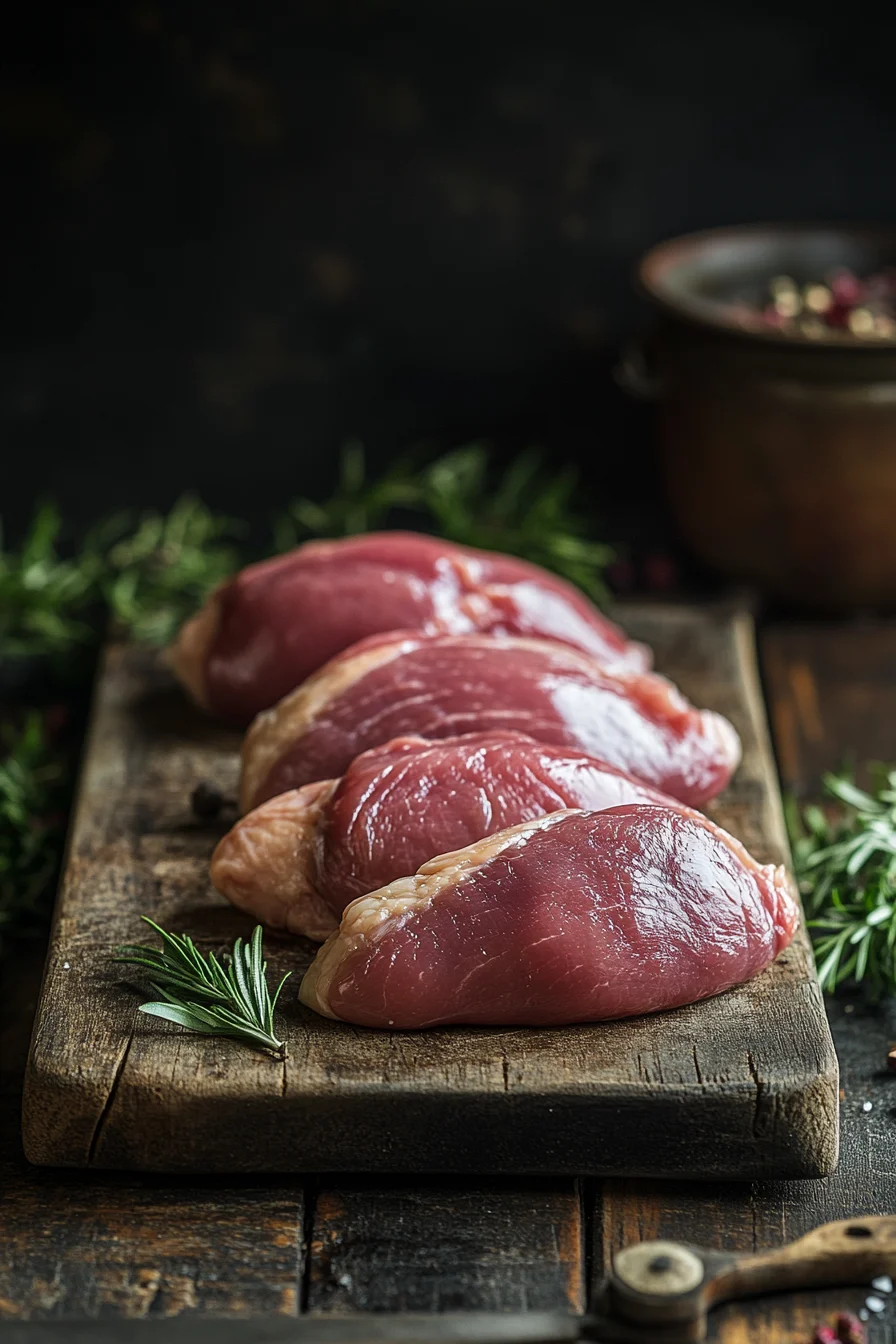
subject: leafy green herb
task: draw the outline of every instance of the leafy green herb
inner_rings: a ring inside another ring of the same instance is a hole
[[[449,540],[479,548],[506,552],[543,566],[570,580],[600,603],[610,600],[602,575],[615,553],[592,538],[590,524],[574,505],[578,489],[578,473],[570,467],[555,472],[545,467],[541,454],[533,449],[522,454],[495,480],[488,449],[484,444],[473,444],[443,456],[418,472],[418,507],[430,518],[434,531]]]
[[[196,498],[188,495],[181,498],[167,515],[147,511],[137,519],[125,514],[112,519],[90,537],[84,553],[97,552],[103,558],[101,590],[116,621],[129,635],[141,643],[162,644],[170,641],[185,618],[199,608],[210,592],[239,566],[239,554],[229,542],[244,529],[241,523],[214,514]]]
[[[368,481],[364,448],[358,441],[351,441],[342,448],[338,485],[329,499],[321,504],[307,497],[297,498],[288,505],[287,512],[274,521],[274,546],[280,552],[288,550],[306,540],[318,537],[336,537],[352,535],[384,527],[398,509],[413,510],[419,498],[419,488],[412,460],[407,458],[400,460],[374,481]]]
[[[70,783],[66,758],[49,743],[41,714],[33,710],[18,728],[7,724],[0,734],[0,817],[0,949],[4,950],[8,934],[22,936],[35,933],[41,928],[44,900],[57,869],[64,836],[64,808]]]
[[[340,536],[388,526],[407,517],[441,537],[461,544],[508,553],[541,565],[565,577],[602,604],[610,599],[602,576],[615,553],[592,537],[592,524],[575,506],[579,474],[573,469],[549,470],[538,452],[531,450],[518,456],[502,474],[496,472],[489,447],[482,443],[469,444],[423,464],[407,457],[372,482],[368,478],[363,448],[356,441],[343,449],[339,484],[335,493],[323,505],[306,498],[296,499],[274,526],[277,549],[285,550],[312,536]]]
[[[820,982],[831,993],[846,982],[863,983],[875,997],[896,991],[896,770],[879,765],[868,768],[872,781],[870,790],[859,789],[851,775],[827,775],[824,779],[825,794],[837,806],[833,811],[813,804],[800,811],[791,800],[788,815],[795,869],[805,900]]]
[[[218,959],[212,951],[203,955],[188,936],[167,932],[144,915],[143,920],[160,935],[163,945],[161,951],[145,945],[127,945],[118,949],[117,962],[141,966],[151,971],[151,987],[161,1000],[142,1004],[140,1011],[178,1024],[196,1033],[229,1037],[248,1045],[268,1049],[285,1059],[288,1047],[275,1035],[273,1018],[277,1002],[289,972],[282,978],[272,999],[266,980],[267,965],[262,956],[262,926],[256,926],[250,940],[237,939],[231,952]]]
[[[0,532],[0,654],[8,656],[68,653],[73,648],[88,646],[95,641],[94,628],[87,618],[97,602],[101,560],[92,553],[68,560],[60,558],[57,548],[61,527],[59,513],[52,504],[43,504],[37,511],[24,544],[19,552],[4,552]]]

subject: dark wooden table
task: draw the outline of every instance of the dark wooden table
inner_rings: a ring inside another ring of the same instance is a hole
[[[885,1068],[887,1044],[896,1034],[893,1006],[869,1010],[858,998],[833,1001],[830,1014],[842,1069],[842,1155],[838,1173],[823,1181],[743,1185],[614,1181],[348,1178],[240,1180],[81,1175],[29,1168],[22,1157],[18,1133],[18,1093],[43,958],[37,948],[4,968],[0,1046],[0,1320],[63,1316],[170,1316],[182,1313],[321,1315],[387,1311],[514,1310],[556,1309],[582,1312],[612,1250],[634,1240],[661,1235],[715,1247],[746,1249],[791,1239],[819,1223],[856,1214],[896,1212],[896,1078]],[[840,764],[845,755],[896,759],[896,623],[839,626],[771,625],[762,632],[761,649],[772,728],[784,785],[810,793],[823,769]],[[814,1323],[839,1307],[858,1308],[866,1294],[857,1289],[764,1300],[724,1309],[714,1318],[711,1338],[724,1342],[809,1340]],[[871,1338],[896,1342],[895,1306]]]

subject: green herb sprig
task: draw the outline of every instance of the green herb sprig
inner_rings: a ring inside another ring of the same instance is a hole
[[[98,600],[102,561],[91,549],[72,559],[61,559],[58,550],[61,528],[60,514],[52,503],[39,506],[26,539],[18,552],[5,550],[0,530],[0,655],[13,656],[68,653],[95,642],[95,631],[88,617]]]
[[[826,798],[836,807],[812,805],[800,810],[791,799],[787,812],[796,873],[805,901],[820,983],[830,993],[846,983],[862,983],[874,998],[896,991],[896,770],[877,764],[868,768],[872,786],[867,790],[859,788],[851,774],[827,774],[823,780]]]
[[[115,962],[140,966],[151,971],[151,987],[161,1000],[142,1004],[139,1011],[177,1024],[199,1034],[229,1037],[286,1058],[287,1046],[274,1031],[274,1013],[282,989],[291,972],[283,976],[272,998],[266,980],[267,963],[262,958],[262,927],[257,925],[248,941],[237,937],[232,951],[218,959],[212,951],[203,955],[190,937],[166,931],[144,915],[143,920],[162,937],[162,950],[145,945],[120,946]]]
[[[574,506],[579,487],[579,472],[569,467],[554,471],[546,467],[541,454],[533,449],[523,453],[495,478],[488,448],[483,444],[473,444],[445,455],[420,470],[418,477],[419,505],[437,534],[460,544],[508,553],[540,565],[570,580],[600,604],[607,604],[610,598],[602,576],[614,557],[613,549],[592,539],[592,523]]]
[[[140,643],[165,644],[173,638],[182,622],[196,610],[215,587],[231,575],[240,565],[240,554],[232,543],[245,529],[241,522],[212,512],[197,497],[184,495],[166,515],[151,511],[138,516],[123,514],[110,519],[89,537],[85,552],[98,551],[102,558],[101,591],[118,626]]]
[[[8,934],[20,936],[33,935],[41,929],[45,899],[58,865],[64,833],[64,810],[70,786],[70,767],[64,754],[49,741],[42,715],[32,710],[20,725],[5,724],[0,732],[0,951],[5,951]]]
[[[610,600],[603,576],[615,553],[593,537],[593,523],[575,506],[579,477],[575,469],[550,470],[535,449],[520,454],[502,473],[496,470],[490,445],[478,442],[449,452],[426,463],[412,457],[404,458],[379,477],[369,478],[363,447],[355,441],[343,449],[338,487],[324,504],[305,498],[295,499],[274,526],[277,550],[286,550],[314,536],[340,536],[410,522],[447,540],[483,549],[505,552],[541,565],[570,580],[602,605]]]

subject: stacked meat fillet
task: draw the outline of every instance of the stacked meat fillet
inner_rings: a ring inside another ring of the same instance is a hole
[[[242,750],[241,818],[211,859],[211,879],[226,897],[270,926],[324,942],[301,986],[302,1001],[324,1015],[369,1027],[418,1028],[451,1023],[553,1025],[627,1016],[693,1002],[747,980],[768,965],[793,936],[799,912],[785,869],[757,864],[740,843],[696,810],[725,787],[740,759],[738,734],[722,716],[692,707],[669,681],[650,671],[650,650],[633,643],[574,588],[532,564],[407,533],[385,533],[312,544],[237,574],[182,631],[171,658],[195,700],[218,716],[250,725]]]

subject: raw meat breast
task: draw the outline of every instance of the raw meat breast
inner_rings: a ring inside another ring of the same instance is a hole
[[[369,1027],[410,1029],[461,1023],[485,1025],[558,1025],[625,1017],[683,1005],[713,995],[755,976],[789,943],[798,921],[798,907],[784,868],[758,865],[738,842],[700,815],[650,806],[625,806],[599,812],[565,811],[516,827],[426,863],[415,877],[403,878],[352,903],[304,978],[299,995],[306,1005],[327,1016]]]
[[[409,733],[436,740],[469,732],[520,731],[541,742],[589,753],[690,805],[699,805],[723,789],[741,756],[735,729],[719,714],[694,709],[670,682],[655,674],[612,671],[580,651],[549,641],[481,635],[425,637],[396,631],[364,642],[340,656],[253,723],[243,743],[241,805],[244,812],[275,795],[317,780],[341,776],[357,754]]]
[[[539,567],[506,555],[474,550],[413,533],[382,533],[303,545],[289,554],[246,568],[214,593],[200,613],[184,626],[169,657],[177,673],[199,704],[223,717],[243,723],[276,702],[336,654],[369,635],[399,629],[436,633],[495,632],[549,637],[585,650],[608,664],[637,668],[650,666],[649,650],[631,642],[576,588]]]
[[[348,902],[415,871],[432,856],[462,847],[509,826],[571,806],[596,810],[625,803],[670,804],[670,799],[619,770],[581,752],[540,744],[521,733],[472,734],[434,742],[415,737],[400,738],[357,757],[340,780],[318,782],[274,797],[241,819],[219,843],[211,860],[211,881],[230,901],[268,925],[320,940],[334,931]]]

